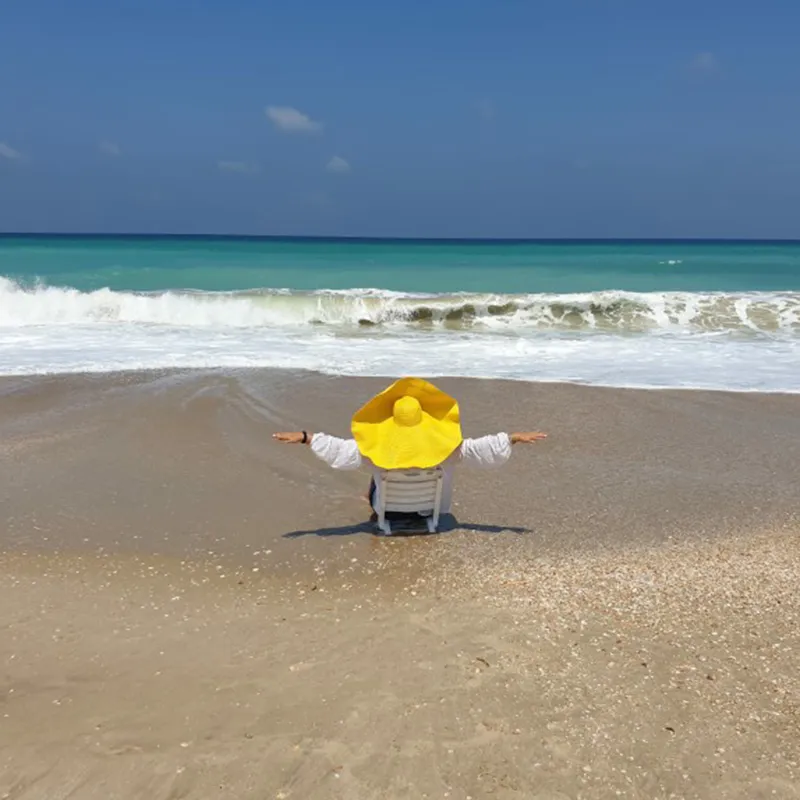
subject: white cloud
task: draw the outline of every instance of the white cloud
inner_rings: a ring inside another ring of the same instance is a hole
[[[22,158],[22,154],[5,143],[0,141],[0,157],[2,157],[11,160],[18,160]]]
[[[704,75],[711,75],[720,72],[720,65],[715,55],[710,52],[702,52],[695,55],[691,60],[688,65],[691,72]]]
[[[339,156],[333,156],[328,163],[326,167],[328,172],[343,174],[349,172],[351,168],[350,164],[343,158]]]
[[[238,173],[243,174],[253,174],[259,171],[259,165],[240,161],[231,161],[221,160],[217,162],[218,169],[224,172]]]
[[[108,141],[101,141],[99,144],[99,148],[101,152],[107,155],[114,157],[120,156],[121,152],[119,145],[115,143]]]
[[[266,115],[272,122],[275,127],[286,132],[318,132],[322,130],[323,124],[312,119],[307,115],[292,107],[268,106],[265,111]]]

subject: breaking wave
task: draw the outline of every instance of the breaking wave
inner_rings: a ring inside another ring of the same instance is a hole
[[[581,331],[630,333],[654,331],[699,332],[744,332],[800,336],[800,292],[711,293],[667,292],[639,293],[612,291],[578,294],[456,294],[438,295],[404,294],[370,289],[306,292],[267,289],[236,292],[169,291],[158,293],[117,292],[106,288],[90,292],[44,285],[24,286],[0,276],[0,327],[132,323],[183,328],[297,328],[319,326],[339,329],[394,328],[474,330]]]

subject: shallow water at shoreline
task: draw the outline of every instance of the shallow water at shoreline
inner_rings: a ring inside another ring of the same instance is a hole
[[[380,379],[333,378],[311,373],[261,370],[175,372],[0,378],[0,458],[5,475],[3,499],[8,519],[2,545],[16,549],[124,552],[199,559],[223,559],[268,570],[307,571],[321,558],[343,565],[393,555],[365,524],[365,474],[330,471],[304,448],[280,447],[270,437],[278,429],[311,429],[346,436],[352,411],[386,384]],[[549,432],[548,441],[518,450],[505,468],[489,474],[464,470],[457,476],[453,531],[402,543],[404,564],[412,571],[464,538],[503,536],[537,552],[605,548],[779,526],[796,517],[800,494],[795,475],[800,456],[800,398],[790,395],[618,390],[555,384],[547,385],[447,379],[436,382],[459,398],[466,435],[535,428]]]

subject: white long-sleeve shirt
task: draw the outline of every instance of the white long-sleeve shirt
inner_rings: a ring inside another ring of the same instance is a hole
[[[512,446],[510,436],[505,432],[473,439],[465,439],[449,458],[440,465],[443,472],[443,481],[441,507],[442,513],[449,513],[451,505],[453,474],[455,467],[460,463],[482,468],[494,468],[505,464],[511,456]],[[359,452],[356,440],[338,438],[322,433],[315,433],[311,441],[311,448],[315,455],[334,469],[345,470],[355,470],[365,466],[371,469],[376,485],[375,505],[379,503],[380,480],[381,470]]]

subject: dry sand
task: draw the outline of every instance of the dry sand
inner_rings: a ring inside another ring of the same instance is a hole
[[[325,472],[304,449],[277,449],[267,438],[275,428],[318,427],[344,434],[349,411],[384,383],[269,372],[12,378],[0,381],[0,495],[5,519],[0,574],[0,798],[652,798],[800,798],[800,636],[798,622],[800,398],[696,392],[643,392],[441,380],[461,398],[468,434],[507,428],[543,428],[551,434],[546,444],[519,451],[503,472],[459,474],[454,529],[437,537],[381,539],[362,527],[364,476]]]

